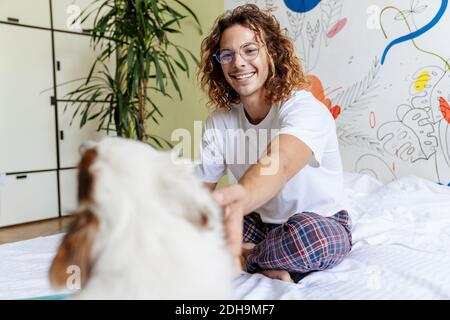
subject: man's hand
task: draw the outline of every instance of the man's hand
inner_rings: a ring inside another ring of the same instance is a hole
[[[224,215],[224,223],[225,233],[227,238],[229,250],[233,256],[238,257],[240,256],[242,251],[243,231],[244,202],[247,196],[247,192],[245,188],[239,184],[235,184],[215,191],[213,195],[218,204],[222,207]]]

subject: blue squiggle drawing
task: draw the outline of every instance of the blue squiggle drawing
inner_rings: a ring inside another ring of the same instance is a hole
[[[448,0],[442,0],[439,10],[434,18],[427,24],[423,27],[411,33],[396,39],[389,43],[388,45],[385,49],[382,56],[381,60],[381,64],[384,64],[385,59],[388,52],[392,47],[403,42],[414,39],[428,31],[435,25],[436,25],[443,15],[448,5]]]
[[[284,0],[284,2],[289,9],[295,12],[300,13],[305,13],[312,10],[313,9],[322,1],[320,0]]]

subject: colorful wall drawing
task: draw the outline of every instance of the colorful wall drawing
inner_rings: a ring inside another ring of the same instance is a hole
[[[254,3],[267,12],[276,16],[295,42],[297,53],[310,80],[313,94],[326,105],[335,119],[345,171],[370,174],[386,183],[400,176],[415,175],[450,186],[450,41],[450,7],[447,0],[354,0],[225,0],[225,8],[230,9],[245,3]]]

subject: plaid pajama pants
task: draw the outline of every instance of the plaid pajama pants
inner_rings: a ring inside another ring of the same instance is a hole
[[[295,280],[299,275],[332,267],[340,263],[350,251],[352,246],[351,229],[351,221],[347,211],[343,210],[330,217],[324,217],[312,212],[305,212],[293,215],[283,224],[270,224],[262,222],[259,214],[254,212],[244,217],[244,242],[250,242],[256,244],[247,258],[247,270],[252,273],[261,270],[287,270]]]

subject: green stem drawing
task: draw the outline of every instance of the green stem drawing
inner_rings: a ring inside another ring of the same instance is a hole
[[[380,19],[380,24],[383,34],[386,39],[388,38],[383,25],[382,21],[382,17],[383,13],[387,10],[392,9],[398,12],[402,17],[404,22],[405,22],[410,33],[413,32],[413,31],[410,26],[405,15],[401,10],[396,7],[392,6],[387,6],[380,12],[380,16],[379,21]],[[421,48],[417,45],[414,39],[411,39],[412,42],[415,48],[419,51],[428,54],[432,55],[443,61],[446,66],[449,71],[450,69],[450,64],[441,56],[433,52],[428,51]]]

